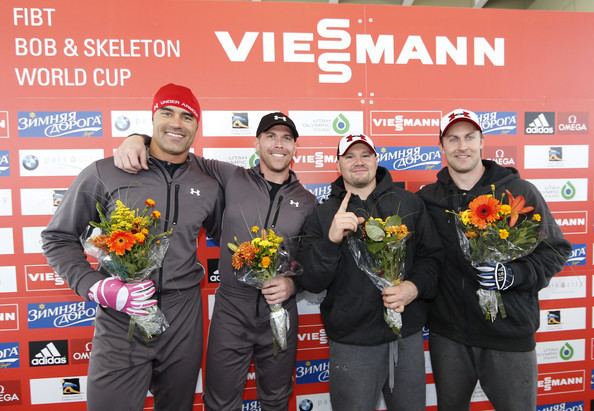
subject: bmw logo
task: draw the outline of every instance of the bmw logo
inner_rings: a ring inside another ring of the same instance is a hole
[[[313,403],[312,401],[308,399],[305,399],[301,401],[298,406],[299,407],[299,411],[309,411],[313,410]]]
[[[39,160],[36,156],[32,155],[28,155],[23,158],[22,163],[23,167],[28,170],[33,170],[37,168],[39,164]]]
[[[119,130],[120,131],[125,131],[129,129],[131,123],[129,118],[123,115],[120,115],[115,121],[115,128]]]

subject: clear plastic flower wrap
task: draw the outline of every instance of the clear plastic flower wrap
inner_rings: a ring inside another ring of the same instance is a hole
[[[374,285],[381,291],[385,288],[399,284],[403,280],[406,252],[406,242],[409,235],[407,227],[403,224],[399,216],[393,215],[384,220],[379,218],[371,218],[366,221],[361,229],[347,237],[347,244],[359,269],[365,272]],[[384,319],[394,333],[399,335],[402,327],[402,315],[393,309],[385,308]]]
[[[162,264],[169,246],[169,240],[167,235],[171,234],[171,230],[157,234],[151,234],[150,229],[156,225],[160,215],[159,211],[153,209],[155,205],[154,200],[146,199],[144,211],[133,210],[124,205],[122,201],[116,199],[116,207],[108,218],[100,204],[96,203],[100,218],[100,222],[90,222],[88,228],[81,236],[81,243],[86,253],[98,260],[101,270],[125,283],[136,283],[146,280],[154,270],[158,269]],[[130,315],[129,339],[132,338],[136,325],[147,342],[159,336],[169,327],[169,323],[157,305],[146,308],[148,316]]]
[[[234,243],[228,243],[229,250],[233,251],[232,264],[235,270],[238,281],[259,289],[263,288],[265,282],[277,276],[289,276],[302,275],[303,267],[291,257],[287,244],[283,244],[283,237],[276,235],[272,229],[261,229],[252,226],[252,232],[260,234],[249,241],[240,244]],[[287,349],[287,333],[290,327],[290,321],[287,310],[280,304],[269,304],[270,310],[270,323],[275,350],[283,351]]]

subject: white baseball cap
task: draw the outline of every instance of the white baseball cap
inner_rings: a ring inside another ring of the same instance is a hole
[[[479,121],[477,114],[472,111],[465,109],[459,108],[451,111],[442,117],[440,127],[440,137],[443,137],[448,128],[453,124],[459,121],[467,121],[475,125],[479,131],[483,132]]]
[[[349,150],[351,146],[357,143],[361,143],[365,144],[377,155],[374,144],[371,138],[363,134],[357,134],[355,135],[351,135],[343,136],[339,142],[337,152],[337,156],[341,156],[345,154]]]

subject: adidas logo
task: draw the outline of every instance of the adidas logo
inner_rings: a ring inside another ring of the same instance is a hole
[[[31,359],[31,365],[34,366],[57,365],[63,365],[67,363],[67,358],[61,354],[53,342],[50,342],[36,354],[34,358]]]
[[[550,112],[541,112],[529,122],[525,129],[526,134],[554,134],[554,113]],[[533,117],[535,113],[531,113],[527,112],[525,115],[526,122],[528,122],[528,119]]]

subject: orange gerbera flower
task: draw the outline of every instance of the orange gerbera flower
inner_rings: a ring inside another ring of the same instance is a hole
[[[487,225],[497,220],[500,204],[501,203],[490,195],[481,195],[470,202],[469,207],[471,211],[470,218],[472,224],[480,229],[485,229]]]
[[[124,255],[126,251],[130,251],[136,242],[134,235],[128,232],[120,231],[114,231],[111,235],[107,241],[107,243],[110,252],[114,252],[118,255]]]
[[[506,190],[506,194],[508,198],[509,204],[511,208],[510,215],[509,226],[514,227],[518,219],[520,214],[525,214],[530,212],[534,210],[534,206],[525,206],[526,202],[524,197],[521,195],[514,197],[509,190]]]

